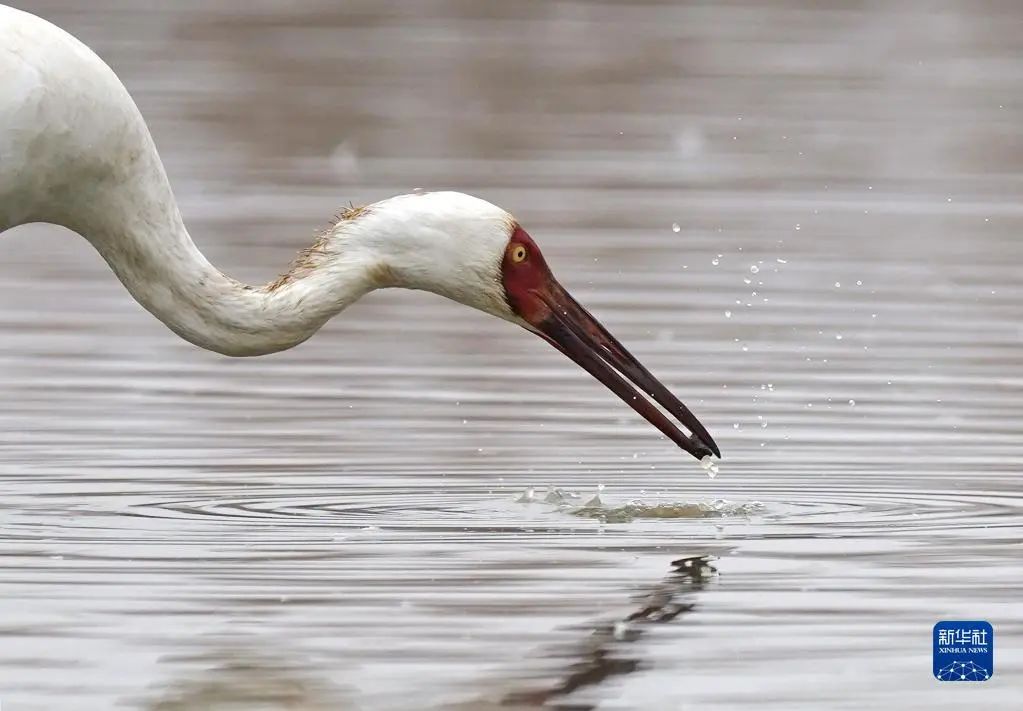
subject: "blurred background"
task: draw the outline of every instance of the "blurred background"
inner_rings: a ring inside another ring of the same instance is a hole
[[[466,190],[509,209],[540,244],[559,279],[701,418],[723,449],[722,473],[713,481],[630,410],[536,337],[427,293],[373,293],[291,353],[234,361],[184,344],[135,304],[85,241],[53,226],[21,226],[0,241],[0,702],[13,709],[287,709],[534,708],[591,709],[957,707],[963,699],[930,675],[930,628],[940,619],[989,619],[996,632],[995,678],[972,690],[971,703],[1007,709],[1023,687],[1020,469],[1023,464],[1023,377],[1020,273],[1023,171],[1023,8],[1012,2],[698,2],[409,0],[17,3],[87,42],[123,79],[150,124],[194,239],[216,265],[251,284],[272,280],[339,208],[422,188]],[[601,505],[578,511],[602,484]]]

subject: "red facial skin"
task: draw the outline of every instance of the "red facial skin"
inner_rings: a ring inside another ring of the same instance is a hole
[[[509,241],[502,263],[502,271],[503,283],[508,301],[515,313],[534,326],[544,321],[550,315],[550,308],[538,294],[550,291],[552,286],[556,283],[538,247],[528,233],[517,225]],[[520,245],[526,250],[526,258],[519,262],[514,261],[513,254]]]
[[[633,356],[584,308],[574,300],[554,278],[539,249],[528,233],[516,225],[507,245],[502,264],[502,280],[509,307],[538,334],[600,381],[680,447],[698,459],[711,454],[720,456],[720,451],[707,431],[691,412]],[[643,395],[649,396],[692,432],[691,436],[685,435]],[[642,396],[625,378],[641,390]]]

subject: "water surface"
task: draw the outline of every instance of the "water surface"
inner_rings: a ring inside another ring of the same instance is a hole
[[[1021,299],[1023,10],[1009,3],[787,3],[468,2],[134,3],[20,2],[78,34],[114,65],[150,121],[193,235],[213,260],[238,279],[269,281],[338,207],[424,187],[468,190],[509,208],[538,240],[561,280],[701,417],[726,455],[714,480],[572,364],[523,331],[423,293],[373,293],[292,353],[232,361],[182,343],[133,303],[86,243],[53,226],[19,227],[0,243],[0,702],[17,711],[136,709],[719,709],[1014,708],[1023,694],[1023,498],[1023,381]],[[989,619],[997,634],[995,678],[966,690],[931,678],[930,634],[938,619]],[[601,509],[585,505],[603,483]]]

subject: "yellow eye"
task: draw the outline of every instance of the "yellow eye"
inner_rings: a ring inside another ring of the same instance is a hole
[[[520,244],[513,246],[511,253],[512,260],[516,263],[522,263],[526,258],[527,252],[524,246]]]

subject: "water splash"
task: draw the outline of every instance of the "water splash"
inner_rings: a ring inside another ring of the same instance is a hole
[[[637,499],[621,504],[606,503],[601,496],[605,485],[599,484],[595,493],[581,504],[577,502],[583,498],[581,494],[548,484],[546,493],[540,497],[532,487],[514,500],[518,503],[544,503],[552,505],[554,511],[582,518],[592,518],[604,523],[624,523],[639,519],[694,519],[744,517],[762,514],[765,510],[765,505],[758,501],[740,503],[718,498],[710,501],[654,502],[650,503]]]
[[[551,504],[561,504],[569,502],[573,499],[581,498],[579,494],[552,485],[548,485],[546,494],[543,498],[543,502]]]
[[[532,503],[536,501],[535,496],[535,491],[533,487],[528,487],[516,500],[517,503]]]
[[[594,518],[606,523],[624,523],[639,519],[699,519],[755,516],[765,511],[764,505],[758,501],[742,503],[720,499],[708,502],[651,503],[635,500],[619,506],[590,505],[590,501],[584,506],[567,512],[572,515],[584,518]]]
[[[700,459],[701,466],[708,474],[709,478],[714,479],[719,472],[719,464],[711,455],[707,455]]]

